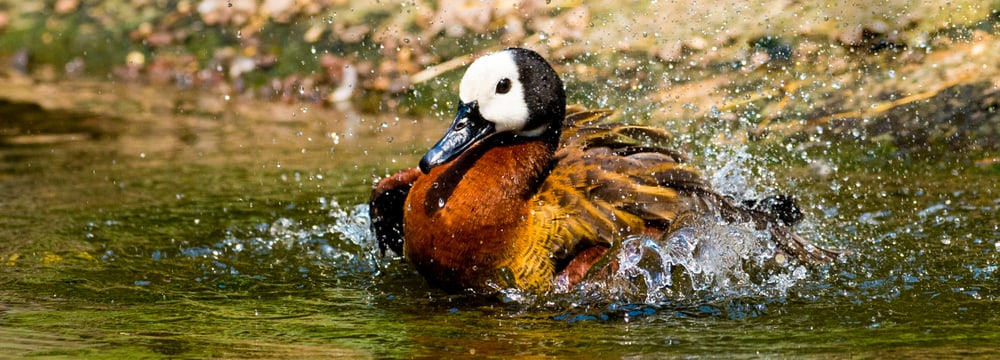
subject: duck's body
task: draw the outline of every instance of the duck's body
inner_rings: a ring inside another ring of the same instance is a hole
[[[577,107],[566,108],[561,81],[544,59],[527,49],[508,49],[476,60],[462,79],[460,114],[446,135],[422,160],[419,169],[408,169],[380,181],[374,190],[370,207],[375,231],[381,246],[402,254],[430,283],[450,291],[470,289],[485,292],[512,287],[539,292],[550,290],[557,276],[570,283],[578,281],[612,244],[630,235],[643,234],[658,238],[683,216],[717,216],[732,222],[751,222],[770,231],[781,249],[805,261],[827,261],[832,255],[798,237],[773,214],[738,206],[711,190],[679,153],[657,146],[670,136],[656,129],[605,122],[610,111],[590,111]]]

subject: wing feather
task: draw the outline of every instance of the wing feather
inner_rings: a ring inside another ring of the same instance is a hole
[[[686,163],[688,159],[683,153],[666,147],[672,135],[662,129],[610,122],[611,110],[590,110],[571,105],[567,110],[560,146],[556,153],[553,171],[541,186],[535,199],[539,205],[537,212],[545,215],[538,218],[550,231],[549,236],[554,258],[564,260],[589,247],[597,245],[609,246],[628,235],[640,232],[663,233],[684,214],[714,212],[728,221],[753,222],[759,228],[768,228],[779,247],[805,261],[828,261],[837,254],[814,246],[766,213],[744,209],[725,197],[714,192],[698,172]]]

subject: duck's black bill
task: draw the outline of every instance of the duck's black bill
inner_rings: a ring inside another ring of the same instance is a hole
[[[478,103],[474,101],[469,103],[460,103],[457,112],[454,122],[444,135],[424,156],[419,163],[419,167],[423,173],[428,173],[434,167],[446,163],[461,154],[473,144],[494,132],[495,128],[493,123],[485,120],[480,113]]]

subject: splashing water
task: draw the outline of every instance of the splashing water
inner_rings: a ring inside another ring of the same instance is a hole
[[[321,209],[328,209],[328,215],[333,223],[326,225],[307,225],[299,221],[284,217],[280,217],[269,223],[258,224],[251,229],[229,229],[222,239],[210,245],[182,246],[179,251],[183,256],[207,260],[199,265],[203,273],[195,281],[208,282],[220,288],[234,277],[262,280],[266,278],[285,277],[290,274],[315,282],[321,282],[333,279],[355,279],[362,282],[367,282],[378,273],[379,266],[374,237],[369,228],[368,206],[364,204],[348,208],[341,207],[337,201],[320,199]]]
[[[658,305],[670,303],[725,299],[740,297],[757,296],[767,297],[782,296],[808,274],[804,266],[793,264],[778,264],[772,261],[776,253],[775,247],[766,231],[754,230],[750,224],[729,224],[713,218],[688,218],[673,231],[658,239],[643,235],[629,236],[609,250],[616,263],[608,268],[609,263],[597,264],[598,272],[593,272],[575,289],[561,289],[568,294],[603,303],[613,302]]]
[[[760,197],[754,185],[768,185],[766,184],[753,184],[750,179],[770,179],[775,176],[767,167],[759,163],[759,159],[749,153],[747,146],[741,146],[736,148],[726,147],[711,147],[706,150],[706,158],[705,171],[713,175],[707,179],[712,188],[721,193],[733,197],[737,200],[744,200]]]

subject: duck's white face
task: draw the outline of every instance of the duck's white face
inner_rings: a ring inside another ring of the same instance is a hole
[[[434,145],[421,160],[420,169],[427,173],[434,167],[445,163],[458,156],[473,145],[496,134],[512,135],[518,138],[537,139],[549,142],[554,146],[558,141],[565,108],[565,96],[561,80],[545,59],[531,50],[512,48],[481,57],[471,64],[460,83],[460,101],[454,122],[438,143]]]
[[[495,124],[495,132],[512,131],[519,131],[523,129],[529,118],[529,110],[525,98],[524,87],[520,80],[518,66],[512,51],[500,51],[480,58],[473,62],[467,70],[460,83],[460,100],[464,103],[478,103],[480,113],[484,119]]]

